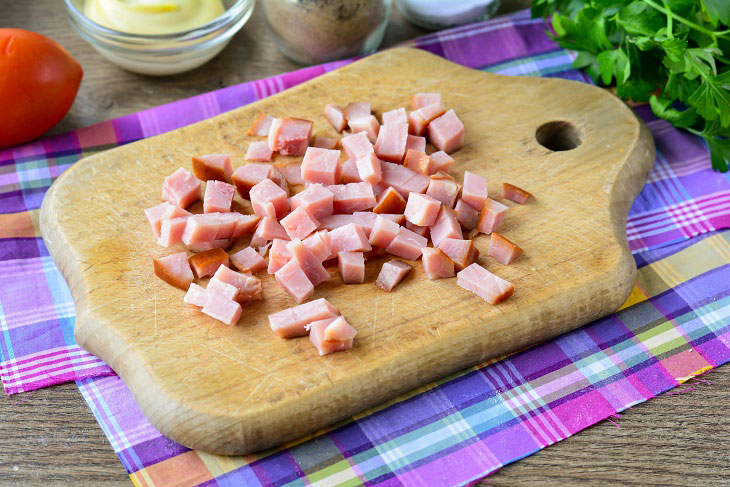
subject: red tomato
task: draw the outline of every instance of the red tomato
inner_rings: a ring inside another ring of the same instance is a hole
[[[0,108],[0,148],[8,147],[32,140],[46,132],[59,122],[69,110],[74,100],[82,78],[83,72],[79,63],[58,43],[40,34],[19,29],[5,28],[0,30]]]

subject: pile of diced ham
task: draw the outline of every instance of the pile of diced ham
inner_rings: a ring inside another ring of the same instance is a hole
[[[382,113],[380,123],[367,102],[349,103],[345,108],[329,104],[323,109],[326,118],[342,138],[313,137],[313,122],[296,118],[274,118],[262,113],[254,121],[247,134],[266,138],[250,143],[245,158],[251,162],[233,170],[230,155],[218,154],[193,157],[191,173],[182,167],[163,180],[162,203],[144,211],[159,244],[165,247],[184,245],[185,251],[154,259],[154,274],[172,285],[187,291],[184,302],[200,307],[202,312],[227,324],[237,324],[243,311],[241,304],[263,298],[262,281],[254,274],[266,270],[298,305],[268,316],[272,330],[284,339],[308,335],[320,355],[350,349],[357,332],[325,298],[307,302],[316,287],[332,277],[327,267],[336,264],[343,284],[365,283],[365,261],[389,254],[412,262],[420,259],[429,280],[456,277],[456,284],[494,305],[514,294],[514,286],[477,263],[479,252],[471,239],[480,234],[491,234],[488,255],[506,266],[523,253],[521,248],[496,231],[509,207],[488,196],[486,178],[465,170],[461,184],[448,173],[455,161],[449,154],[464,146],[464,126],[454,111],[443,106],[439,93],[421,93],[412,96],[410,113],[404,107]],[[395,259],[383,263],[374,284],[389,293],[410,273],[411,264]],[[501,197],[522,204],[529,199],[530,193],[504,182]],[[254,215],[231,210],[235,192],[250,202]],[[229,255],[227,251],[237,239],[250,234],[249,246]],[[276,154],[302,157],[301,161],[268,164]],[[204,180],[203,213],[193,214],[185,209],[200,199]],[[193,281],[209,278],[206,288]],[[426,154],[427,141],[437,150]]]

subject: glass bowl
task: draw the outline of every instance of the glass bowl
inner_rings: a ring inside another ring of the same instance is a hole
[[[92,21],[83,14],[83,0],[65,0],[69,20],[73,28],[104,57],[113,63],[127,70],[141,74],[159,76],[175,74],[191,70],[200,66],[216,56],[249,19],[253,11],[255,0],[224,0],[225,12],[215,20],[194,29],[171,34],[153,35],[131,34],[110,29]]]

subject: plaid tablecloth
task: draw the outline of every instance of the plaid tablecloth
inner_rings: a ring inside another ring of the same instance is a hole
[[[134,482],[140,485],[288,485],[331,484],[437,485],[468,484],[509,463],[730,360],[729,290],[730,235],[717,231],[730,226],[730,182],[727,175],[711,172],[708,152],[702,141],[654,118],[645,106],[636,110],[653,132],[658,148],[654,170],[631,210],[627,227],[629,243],[641,272],[633,294],[621,311],[569,334],[497,362],[478,366],[423,388],[319,434],[283,448],[245,457],[218,457],[189,450],[160,435],[147,422],[121,380],[104,363],[79,348],[73,340],[74,310],[70,293],[39,236],[37,218],[43,195],[54,178],[81,157],[183,126],[268,96],[349,62],[344,60],[227,88],[0,152],[0,374],[6,393],[13,394],[74,379]],[[571,69],[572,54],[557,47],[545,34],[546,24],[524,13],[433,34],[416,40],[411,44],[472,68],[512,75],[552,76],[589,82],[585,75]]]

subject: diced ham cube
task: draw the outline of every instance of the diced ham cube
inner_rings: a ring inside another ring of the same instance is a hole
[[[402,213],[405,211],[406,201],[396,190],[391,187],[389,187],[377,197],[375,208],[374,206],[373,212],[378,213],[388,213],[393,214]]]
[[[455,178],[450,174],[444,171],[439,171],[429,176],[431,180],[444,180],[455,181]],[[461,189],[461,185],[459,185],[460,190]]]
[[[358,171],[358,175],[360,180],[374,185],[380,182],[382,175],[381,162],[374,153],[369,153],[369,154],[357,160],[356,165]]]
[[[236,299],[239,293],[238,288],[233,285],[224,282],[216,278],[211,278],[206,289],[206,293],[208,298],[216,295],[232,301]]]
[[[479,210],[466,203],[463,198],[458,200],[454,208],[457,214],[458,219],[463,228],[467,230],[473,230],[477,225],[479,218]]]
[[[400,228],[399,224],[393,221],[378,215],[375,222],[369,237],[369,241],[371,245],[385,249],[387,248],[398,233]]]
[[[409,132],[414,135],[421,136],[425,134],[429,125],[431,122],[444,114],[446,110],[439,104],[431,104],[413,111],[408,115],[409,128]]]
[[[191,213],[168,202],[164,202],[160,204],[144,210],[153,231],[157,237],[160,237],[161,226],[165,220],[192,216]]]
[[[380,130],[374,147],[376,155],[382,160],[400,164],[405,154],[408,132],[408,124],[396,123],[395,124],[385,125]]]
[[[261,299],[261,295],[262,289],[261,280],[246,273],[238,273],[225,266],[220,266],[213,276],[214,278],[234,286],[238,289],[238,294],[235,299],[240,302],[245,301],[251,301]]]
[[[364,282],[365,274],[365,264],[363,252],[356,252],[342,251],[338,253],[338,269],[343,282],[346,284],[355,284]]]
[[[410,133],[407,137],[406,148],[406,152],[410,149],[425,153],[426,149],[426,141],[425,137],[410,135]]]
[[[482,209],[477,225],[477,229],[480,233],[489,234],[496,230],[501,223],[507,210],[510,209],[507,206],[489,198],[487,198],[483,204]]]
[[[260,221],[252,238],[251,242],[251,246],[258,247],[263,246],[267,241],[271,241],[275,239],[290,240],[288,235],[285,230],[278,221],[273,218],[265,217]]]
[[[333,194],[333,207],[335,213],[351,213],[373,208],[376,202],[371,184],[364,182],[359,183],[350,183],[342,185],[332,185],[327,187]]]
[[[252,206],[255,214],[263,217],[280,218],[289,208],[288,194],[285,191],[270,179],[264,179],[251,188],[249,195]]]
[[[377,119],[374,115],[368,115],[370,116],[348,120],[348,125],[353,133],[364,132],[367,136],[369,141],[373,143],[376,141],[378,133],[379,133],[380,125]]]
[[[375,285],[381,289],[388,292],[392,291],[393,288],[402,281],[412,268],[409,264],[396,260],[391,260],[391,261],[384,263],[376,280]]]
[[[464,143],[464,126],[452,108],[444,114],[430,122],[427,127],[429,140],[436,148],[449,154],[463,147]]]
[[[428,238],[429,234],[429,227],[425,226],[423,226],[415,225],[410,222],[406,221],[405,227],[415,233],[421,236]]]
[[[257,117],[252,124],[248,130],[246,135],[251,136],[268,136],[274,118],[262,112]]]
[[[277,151],[283,155],[289,155],[296,156],[303,155],[310,143],[312,135],[313,122],[296,118],[282,118],[273,120],[268,137],[269,146],[273,150]]]
[[[493,274],[477,264],[474,263],[457,273],[457,285],[467,290],[476,294],[489,303],[494,305],[510,297],[514,291],[514,286],[509,282]]]
[[[327,119],[333,127],[337,132],[341,132],[346,126],[347,122],[345,118],[344,112],[342,108],[336,105],[331,104],[327,104],[324,109],[324,114]]]
[[[322,230],[311,235],[303,240],[304,245],[315,255],[320,262],[324,262],[332,256],[328,232],[327,230]]]
[[[192,304],[199,307],[203,307],[207,300],[207,296],[206,289],[202,287],[195,283],[191,283],[184,298],[184,303]]]
[[[398,108],[393,110],[382,113],[382,125],[397,123],[406,123],[408,122],[406,110],[405,108]]]
[[[414,111],[433,104],[442,105],[441,96],[439,93],[417,93],[411,96],[411,106]]]
[[[415,193],[410,193],[404,213],[407,221],[419,226],[431,226],[435,222],[442,204],[437,200],[425,194]]]
[[[523,254],[523,250],[518,246],[503,236],[495,232],[492,232],[490,240],[490,244],[488,250],[488,255],[494,258],[499,262],[505,265],[508,265],[517,258]]]
[[[439,242],[438,247],[440,249],[454,262],[455,269],[459,271],[478,260],[479,252],[472,240],[465,240],[453,238],[444,238]]]
[[[417,260],[421,255],[421,249],[427,247],[428,239],[419,235],[404,227],[400,227],[397,235],[386,249],[387,253],[411,260]]]
[[[219,248],[215,248],[204,252],[198,253],[189,258],[189,263],[197,280],[198,279],[213,275],[221,265],[228,265],[229,261],[228,254],[223,250]]]
[[[372,144],[365,133],[360,132],[345,136],[341,140],[341,144],[349,159],[354,161],[365,156],[370,153],[375,152]]]
[[[233,170],[230,155],[226,154],[212,154],[208,155],[194,156],[192,159],[192,169],[195,176],[202,181],[214,180],[225,181],[230,181]]]
[[[187,222],[181,238],[182,242],[188,245],[209,242],[216,240],[221,226],[221,221],[218,213],[211,213],[207,214],[197,214],[187,218]]]
[[[246,215],[238,213],[233,213],[236,218],[236,225],[231,235],[231,238],[237,238],[242,236],[253,232],[259,222],[261,217],[257,215]]]
[[[301,171],[302,179],[306,182],[327,184],[328,185],[336,184],[339,179],[340,163],[339,165],[340,155],[340,151],[324,149],[313,147],[307,148],[301,164]]]
[[[434,179],[432,178],[427,189],[426,194],[440,201],[445,206],[449,208],[453,208],[460,189],[460,185],[454,181],[447,179]]]
[[[187,249],[191,251],[196,253],[205,252],[210,250],[219,248],[225,250],[229,248],[232,244],[235,239],[216,239],[216,240],[187,245]]]
[[[442,206],[435,222],[430,228],[430,236],[434,246],[438,246],[441,241],[445,238],[453,238],[462,239],[463,237],[462,230],[456,212],[452,209],[446,206]]]
[[[339,316],[339,311],[335,308],[324,298],[320,298],[292,308],[288,308],[268,316],[271,328],[275,332],[282,338],[293,338],[307,335],[308,331],[306,326],[313,322],[326,319],[333,319]]]
[[[227,239],[231,238],[236,229],[237,224],[238,225],[240,213],[232,212],[222,213],[216,212],[200,215],[195,215],[191,218],[214,222],[219,225],[213,240]],[[210,242],[212,240],[206,240]]]
[[[249,246],[235,253],[230,255],[230,263],[241,272],[255,273],[267,267],[266,261],[254,248]]]
[[[508,183],[503,183],[502,190],[502,197],[508,199],[512,201],[521,204],[525,204],[532,194],[518,187]]]
[[[237,323],[240,318],[242,313],[242,309],[240,304],[236,302],[215,294],[213,295],[208,295],[206,302],[201,311],[206,314],[220,321],[229,325],[233,325]]]
[[[462,198],[463,200],[474,208],[480,209],[488,196],[487,183],[484,177],[468,171],[465,171],[463,179]]]
[[[385,218],[387,218],[402,226],[406,224],[407,222],[404,214],[389,214],[383,213],[379,215]]]
[[[371,106],[370,102],[352,102],[347,104],[343,111],[344,116],[347,121],[366,117],[371,115]]]
[[[455,163],[455,160],[444,151],[437,151],[430,154],[431,159],[434,170],[434,174],[441,171],[448,172],[453,164]]]
[[[381,182],[395,189],[406,199],[411,192],[421,193],[425,193],[430,182],[430,178],[409,169],[399,164],[390,163],[384,161],[382,164],[382,177]]]
[[[427,247],[422,249],[422,261],[424,270],[428,279],[432,280],[455,277],[454,264],[439,248],[431,248]]]
[[[256,163],[250,163],[236,169],[232,176],[232,181],[240,195],[248,200],[250,189],[254,186],[265,179],[270,179],[281,187],[286,184],[282,175],[273,165]]]
[[[180,168],[172,174],[164,178],[161,199],[184,209],[199,199],[201,195],[201,181],[184,168]]]
[[[267,162],[272,160],[273,156],[273,152],[266,141],[254,141],[249,144],[245,157],[246,160],[260,162]]]
[[[299,305],[313,295],[314,291],[314,286],[302,268],[297,260],[292,258],[285,265],[275,272],[275,278],[284,289]]]
[[[269,253],[269,259],[267,272],[272,275],[291,260],[292,256],[290,252],[287,248],[287,241],[277,238],[273,240]]]
[[[319,227],[319,221],[312,217],[304,207],[299,207],[280,220],[280,223],[287,233],[290,239],[303,239]]]
[[[339,143],[338,139],[319,136],[315,136],[312,145],[313,147],[331,150],[334,150],[338,147]]]
[[[342,251],[370,251],[372,248],[362,227],[353,223],[331,230],[328,234],[330,246],[332,254],[335,255]]]
[[[275,163],[275,167],[283,177],[286,182],[292,185],[303,185],[304,181],[301,175],[301,163]]]
[[[230,212],[235,189],[233,185],[217,180],[211,180],[206,183],[206,187],[204,195],[204,213],[221,212],[221,213]]]
[[[324,329],[324,341],[344,341],[353,340],[357,334],[357,330],[348,323],[342,316],[338,316]]]
[[[154,274],[161,279],[171,285],[186,291],[192,282],[194,277],[187,258],[187,254],[185,251],[178,253],[163,257],[153,259]]]
[[[291,254],[293,259],[297,260],[301,268],[315,287],[323,282],[327,281],[330,277],[329,273],[324,267],[321,260],[299,239],[295,239],[287,244],[287,248]]]
[[[430,157],[425,152],[421,152],[413,149],[408,149],[403,163],[403,166],[424,175],[428,175],[432,174],[434,165]]]
[[[356,163],[356,161],[352,159],[349,159],[341,165],[340,175],[340,179],[339,183],[344,184],[354,182],[363,182],[360,178],[358,169]]]
[[[293,211],[301,207],[307,211],[314,219],[319,219],[333,214],[333,208],[334,194],[328,189],[320,184],[314,184],[297,194],[291,197],[290,202]]]
[[[309,336],[310,340],[317,350],[320,356],[342,351],[352,348],[353,339],[338,341],[326,340],[324,337],[327,329],[338,320],[344,321],[344,318],[340,317],[336,319],[327,319],[318,321],[311,323],[310,327]]]

